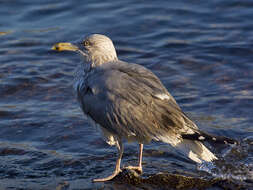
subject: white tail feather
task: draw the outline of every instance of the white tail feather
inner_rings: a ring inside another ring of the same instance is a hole
[[[201,142],[197,141],[190,140],[184,139],[182,141],[175,146],[176,147],[178,148],[191,159],[196,162],[201,163],[204,161],[210,162],[211,161],[218,159],[213,153],[204,146]]]
[[[175,136],[159,136],[157,139],[169,144],[173,145],[172,146],[177,148],[183,153],[191,159],[196,162],[201,163],[204,161],[210,162],[214,160],[218,159],[213,153],[204,146],[201,142],[192,140],[184,139],[180,139]]]

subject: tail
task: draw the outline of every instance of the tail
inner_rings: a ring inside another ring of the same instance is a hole
[[[175,146],[177,148],[183,152],[185,154],[191,159],[196,162],[201,163],[204,161],[210,162],[214,160],[218,159],[213,153],[204,146],[201,142],[194,140],[183,139],[182,141]]]
[[[233,139],[221,136],[215,136],[198,130],[191,134],[181,134],[181,138],[179,142],[178,141],[179,139],[175,140],[175,138],[173,138],[166,136],[162,136],[158,138],[160,140],[166,143],[168,143],[182,151],[185,154],[191,159],[196,162],[201,163],[204,161],[210,162],[218,159],[211,151],[202,144],[203,141],[207,141],[210,143],[217,144],[215,143],[224,144],[239,144],[239,142]]]
[[[207,141],[212,144],[217,144],[215,143],[224,144],[238,144],[239,142],[233,139],[227,137],[219,136],[212,135],[205,132],[199,131],[194,132],[196,133],[190,134],[182,134],[181,136],[183,140],[179,143],[176,146],[186,154],[187,154],[189,158],[199,163],[203,161],[212,161],[218,159],[215,155],[202,144],[203,141]]]

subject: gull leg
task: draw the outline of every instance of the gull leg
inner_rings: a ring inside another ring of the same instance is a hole
[[[142,158],[143,148],[143,144],[139,144],[139,155],[138,162],[138,166],[131,166],[125,167],[128,169],[136,170],[140,173],[142,173]]]
[[[114,170],[113,174],[105,178],[95,179],[93,179],[93,182],[103,182],[108,181],[112,179],[121,172],[120,166],[121,160],[123,153],[123,145],[121,141],[121,140],[116,142],[118,143],[116,144],[118,151],[118,156],[116,162],[115,170]]]

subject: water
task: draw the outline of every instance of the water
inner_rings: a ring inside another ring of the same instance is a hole
[[[105,176],[111,173],[114,167],[116,156],[116,149],[107,145],[102,139],[100,135],[83,115],[77,104],[72,88],[73,73],[79,58],[71,52],[59,53],[49,50],[55,42],[76,40],[89,33],[101,33],[107,35],[113,39],[120,59],[140,64],[147,67],[157,74],[185,112],[204,130],[219,135],[224,135],[240,140],[242,145],[234,147],[210,147],[222,159],[214,168],[203,166],[204,173],[198,170],[202,169],[163,143],[153,143],[144,147],[144,176],[160,172],[173,172],[202,177],[211,175],[227,178],[242,179],[248,186],[252,185],[253,152],[252,148],[253,122],[253,81],[253,31],[253,2],[249,0],[216,0],[207,2],[193,1],[135,1],[131,0],[119,1],[58,1],[0,0],[0,138],[0,189],[54,189],[61,184],[67,183],[66,188],[71,189],[120,189],[117,185],[112,183],[92,184],[91,179]],[[137,162],[137,146],[133,144],[126,144],[123,165],[133,164]]]

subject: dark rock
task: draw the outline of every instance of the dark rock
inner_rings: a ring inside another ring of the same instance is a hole
[[[245,190],[250,189],[241,181],[235,181],[227,179],[226,180],[218,178],[212,178],[208,179],[186,176],[177,174],[161,173],[155,174],[148,177],[141,177],[136,171],[127,169],[123,169],[123,171],[117,176],[113,179],[113,182],[123,184],[128,184],[134,186],[138,188],[147,189],[177,189],[181,190],[188,189],[196,189],[203,190],[215,187],[215,189],[236,190]]]

